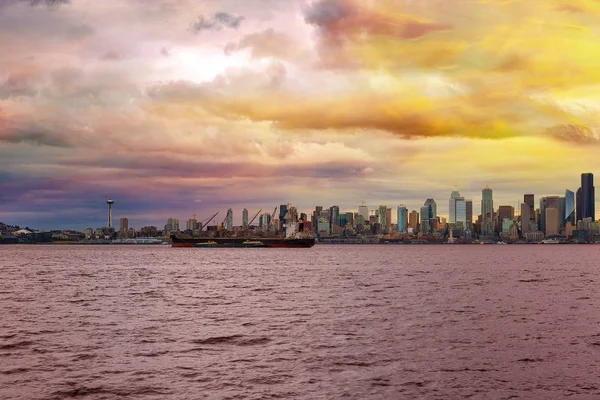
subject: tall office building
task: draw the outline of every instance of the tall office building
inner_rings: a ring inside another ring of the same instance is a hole
[[[560,214],[560,196],[548,196],[540,198],[540,209],[539,226],[539,230],[546,233],[547,228],[546,221],[546,210],[549,208],[556,208],[559,216]],[[559,222],[559,228],[560,226],[560,220]]]
[[[120,218],[120,225],[119,232],[122,233],[127,233],[129,229],[128,220],[128,218],[122,217],[124,218]]]
[[[266,230],[266,228],[270,225],[271,221],[271,214],[267,213],[264,213],[260,215],[259,220],[259,228]]]
[[[494,235],[494,218],[493,197],[493,193],[492,189],[487,186],[482,190],[482,199],[481,208],[482,222],[481,231],[484,236],[490,235]]]
[[[411,212],[409,216],[409,225],[413,230],[413,232],[417,232],[419,229],[419,223],[420,225],[419,218],[419,213],[415,210],[411,211]]]
[[[547,207],[545,214],[545,232],[546,236],[558,235],[560,222],[559,221],[559,209],[556,207]]]
[[[582,219],[588,218],[592,218],[592,221],[595,221],[595,195],[594,178],[592,173],[585,173],[581,175],[582,202]]]
[[[226,230],[230,232],[233,231],[233,213],[232,209],[228,209],[227,211],[226,222]]]
[[[408,224],[407,223],[407,209],[405,205],[399,205],[397,211],[397,218],[398,232],[402,233],[407,231]]]
[[[449,224],[454,224],[456,221],[456,201],[460,198],[460,194],[459,191],[452,191],[449,202]]]
[[[534,194],[525,194],[524,197],[524,203],[528,204],[530,208],[529,214],[531,223],[532,222],[536,222],[535,217],[535,198]]]
[[[432,220],[436,218],[437,216],[437,205],[434,199],[430,198],[425,201],[424,206],[428,208],[428,213],[427,219]],[[422,214],[421,215],[421,220],[425,219],[424,218]]]
[[[279,221],[280,225],[278,226],[283,227],[285,224],[285,217],[288,212],[288,205],[286,204],[284,205],[280,205],[279,210]]]
[[[178,232],[179,230],[179,219],[169,218],[165,227],[165,231],[166,230],[170,232]]]
[[[465,201],[466,205],[466,218],[467,222],[466,229],[471,230],[472,230],[473,224],[473,201],[471,200],[467,200]]]
[[[582,209],[583,209],[582,202],[583,204],[582,189],[581,187],[577,190],[576,195],[576,222],[580,222],[583,218]]]
[[[565,225],[570,222],[574,226],[576,225],[575,204],[575,193],[567,189],[565,192],[565,198],[564,219]]]
[[[362,205],[358,207],[358,215],[362,216],[363,217],[364,221],[369,221],[369,211],[367,206],[363,203]]]
[[[386,217],[386,224],[385,229],[386,227],[386,232],[389,233],[391,229],[392,221],[392,210],[391,208],[387,208]]]
[[[334,231],[334,226],[339,226],[340,222],[340,215],[339,206],[332,206],[331,208],[330,206],[329,217],[329,221],[330,227],[329,231],[332,232]]]
[[[455,220],[454,225],[458,227],[458,226],[462,226],[463,230],[467,228],[467,205],[465,199],[461,197],[455,200]]]
[[[380,205],[378,209],[378,221],[381,226],[382,229],[385,230],[387,226],[387,206],[385,205]]]
[[[193,231],[197,229],[197,220],[194,218],[190,218],[186,223],[186,230],[189,231]]]
[[[521,228],[522,234],[523,236],[530,231],[531,218],[530,214],[531,212],[531,208],[530,204],[526,203],[522,203],[521,206]]]
[[[244,229],[247,229],[248,227],[248,210],[246,209],[244,209],[242,213],[242,225]]]
[[[421,206],[420,212],[421,218],[419,230],[420,232],[425,234],[429,233],[430,229],[430,217],[429,219],[430,212],[430,208],[426,205],[422,207]]]

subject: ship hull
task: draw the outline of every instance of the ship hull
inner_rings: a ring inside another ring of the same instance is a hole
[[[194,237],[184,238],[173,235],[171,236],[172,242],[172,247],[179,248],[186,248],[195,247],[200,248],[204,247],[209,248],[245,248],[254,247],[277,248],[309,248],[314,246],[315,242],[314,238],[292,239],[262,237],[250,238],[222,238],[200,237]],[[249,245],[245,244],[250,240],[260,242],[261,245],[255,244]]]

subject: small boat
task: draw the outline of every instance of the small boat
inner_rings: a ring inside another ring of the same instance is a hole
[[[214,241],[209,241],[207,242],[194,243],[194,247],[218,247],[218,243]]]
[[[545,239],[547,240],[542,240],[541,244],[560,244],[560,241],[556,239]]]

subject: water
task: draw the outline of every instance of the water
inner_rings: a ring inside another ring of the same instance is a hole
[[[166,246],[0,246],[0,399],[59,399],[75,397],[89,399],[257,399],[280,398],[309,399],[391,399],[404,398],[445,399],[509,399],[600,398],[600,246],[331,246],[323,245],[308,249],[172,249]]]

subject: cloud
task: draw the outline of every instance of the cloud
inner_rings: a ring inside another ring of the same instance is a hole
[[[39,146],[62,147],[71,147],[71,144],[63,132],[54,130],[34,124],[30,126],[24,126],[10,127],[4,130],[0,129],[0,141],[11,143],[27,143]]]
[[[216,12],[212,18],[208,18],[202,15],[193,23],[192,27],[195,32],[199,33],[205,30],[218,31],[228,28],[233,29],[237,29],[245,18],[242,16],[238,16],[224,12]]]
[[[71,0],[25,0],[28,1],[33,6],[42,5],[51,6],[55,6],[53,7],[69,4],[71,3]]]
[[[291,37],[286,34],[278,32],[271,28],[263,31],[243,36],[238,42],[230,42],[224,49],[225,55],[230,55],[235,52],[249,49],[253,59],[258,59],[268,57],[274,57],[286,60],[296,60],[303,51],[300,44],[295,42]]]
[[[600,143],[600,135],[596,132],[592,131],[589,127],[578,125],[565,124],[561,125],[557,125],[547,129],[547,134],[551,137],[564,142],[572,143],[585,144]]]

